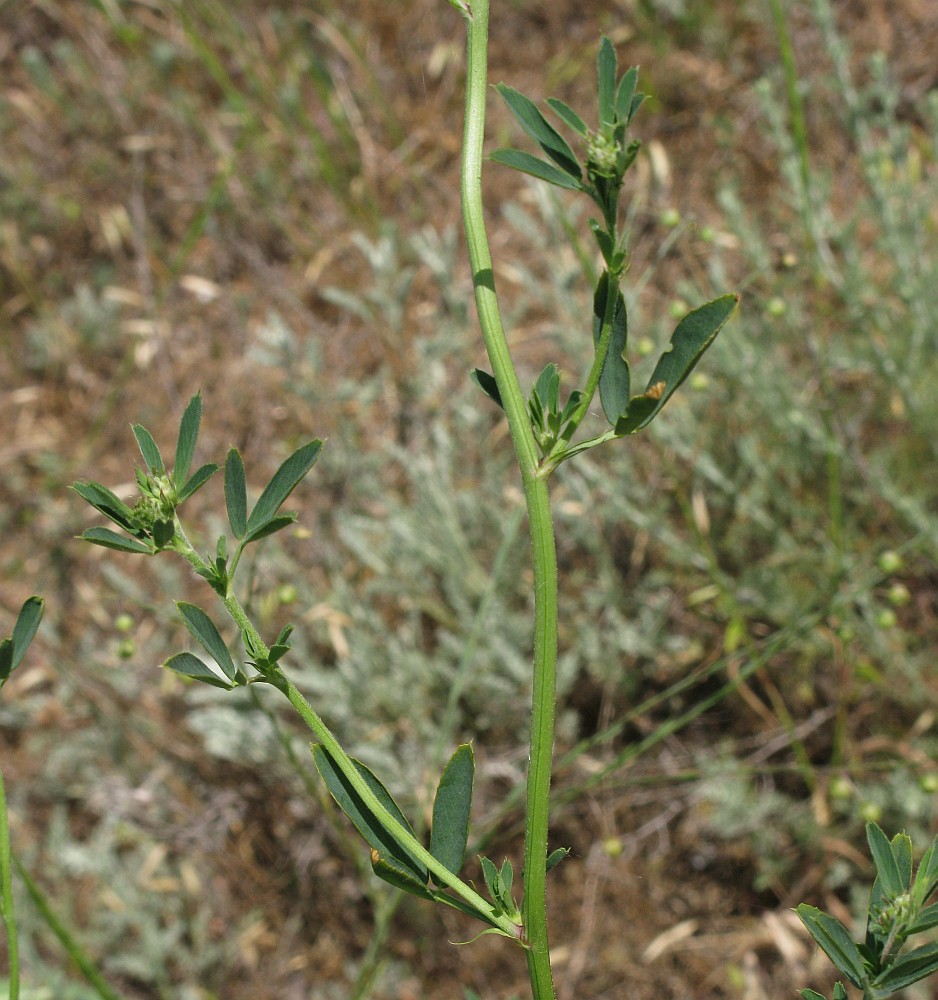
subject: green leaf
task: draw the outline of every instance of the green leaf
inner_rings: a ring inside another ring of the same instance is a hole
[[[11,635],[12,651],[12,658],[9,673],[18,666],[36,633],[43,614],[44,606],[43,598],[34,595],[26,599],[19,612]]]
[[[913,887],[914,901],[917,906],[921,907],[938,887],[938,835],[925,852],[920,862]]]
[[[803,1000],[827,1000],[824,996],[811,989],[805,988],[800,991],[800,994]]]
[[[558,866],[564,860],[571,854],[571,848],[558,848],[551,852],[548,856],[546,863],[546,871],[549,872]]]
[[[866,828],[867,838],[882,891],[887,898],[893,898],[903,893],[906,889],[893,848],[886,836],[876,823],[868,822]]]
[[[648,96],[642,93],[638,93],[633,98],[630,111],[628,117],[628,123],[630,123],[635,117],[639,109]]]
[[[291,644],[274,643],[269,650],[269,656],[268,658],[271,665],[278,661],[292,648]]]
[[[418,880],[405,869],[388,863],[376,849],[372,849],[371,858],[372,867],[375,874],[384,881],[415,896],[428,900],[435,900],[435,896],[425,883]]]
[[[283,462],[259,498],[247,522],[246,529],[249,534],[272,520],[275,513],[309,471],[320,455],[323,445],[321,440],[315,439],[302,446]]]
[[[507,166],[568,190],[578,191],[582,190],[582,184],[558,168],[528,153],[513,149],[497,149],[490,156],[490,160]]]
[[[648,423],[658,406],[658,396],[654,392],[632,397],[626,410],[615,424],[615,434],[620,437],[633,433]]]
[[[504,912],[501,897],[502,893],[500,875],[496,866],[486,857],[482,856],[480,860],[484,880],[486,884],[491,901],[495,904],[496,908],[500,913]]]
[[[739,296],[734,293],[720,297],[693,310],[682,319],[674,331],[669,348],[660,358],[649,381],[645,394],[654,393],[657,397],[657,404],[639,425],[637,429],[647,425],[657,414],[675,391],[690,373],[703,353],[709,346],[735,310],[739,300]]]
[[[938,927],[938,902],[922,909],[914,922],[909,928],[908,932],[910,936],[930,929],[934,927]]]
[[[198,468],[193,474],[177,492],[176,503],[181,503],[190,497],[208,481],[218,470],[218,466],[213,463],[208,463]]]
[[[832,1000],[848,1000],[847,992],[842,982],[838,981],[835,984],[833,989]]]
[[[630,400],[630,368],[624,356],[628,333],[627,316],[624,298],[617,288],[613,291],[617,297],[612,326],[612,332],[599,380],[600,399],[605,416],[611,425],[615,426],[619,418],[627,411]],[[593,334],[594,345],[598,347],[602,332],[602,327],[610,286],[608,272],[604,271],[598,283],[594,298]]]
[[[227,690],[231,690],[233,686],[229,681],[222,677],[208,664],[189,652],[183,652],[170,657],[162,666],[185,677]]]
[[[615,98],[617,63],[616,53],[609,38],[603,35],[600,46],[598,57],[598,103],[600,124],[613,126],[615,117]]]
[[[205,612],[197,606],[184,602],[176,602],[176,606],[189,632],[221,668],[226,677],[233,681],[236,675],[236,668],[231,656],[216,626]]]
[[[512,113],[527,135],[536,141],[547,156],[566,174],[579,184],[582,178],[581,168],[575,154],[565,139],[544,116],[534,103],[527,97],[505,84],[497,84],[496,89],[505,101]]]
[[[504,409],[503,403],[494,376],[483,370],[479,369],[473,369],[470,374],[470,378],[483,392],[487,396],[501,408]]]
[[[147,471],[156,474],[165,474],[165,467],[157,445],[147,429],[140,424],[133,424],[132,430],[144,460]]]
[[[855,986],[862,989],[864,977],[864,966],[862,957],[858,948],[851,938],[846,928],[832,916],[808,904],[800,904],[795,910],[810,934],[834,964],[849,980]]]
[[[2,687],[12,672],[13,666],[13,644],[12,639],[8,637],[0,641],[0,689]]]
[[[411,856],[406,846],[398,843],[391,832],[386,830],[361,799],[330,754],[320,743],[312,747],[315,764],[330,793],[341,809],[372,848],[377,851],[386,864],[403,870],[416,880],[426,884],[429,876],[427,870],[419,860]],[[365,764],[353,759],[352,763],[380,803],[408,832],[413,833],[412,828],[395,802],[381,782]]]
[[[201,394],[197,393],[191,400],[184,413],[180,425],[175,454],[173,470],[174,481],[178,486],[187,480],[198,436],[202,410]]]
[[[938,944],[931,943],[904,954],[893,964],[872,982],[877,998],[885,997],[929,976],[938,971]]]
[[[111,529],[100,527],[93,527],[82,532],[79,538],[104,547],[120,551],[152,555],[156,550],[153,545],[133,538],[128,538],[118,534]]]
[[[458,875],[463,866],[468,836],[474,777],[474,757],[471,745],[463,744],[457,748],[444,769],[437,788],[434,801],[430,842],[430,853],[452,873]]]
[[[99,483],[93,482],[76,482],[72,484],[72,489],[102,514],[118,525],[134,534],[139,530],[135,524],[133,510],[111,491]]]
[[[171,543],[175,534],[175,526],[172,520],[156,519],[153,524],[152,537],[158,548],[163,548]]]
[[[632,104],[636,88],[638,76],[638,67],[631,67],[623,76],[619,82],[615,98],[616,116],[620,122],[626,124],[630,121]]]
[[[242,540],[242,544],[245,545],[258,541],[296,522],[297,518],[296,512],[291,514],[279,515],[247,532]]]
[[[244,535],[247,524],[247,500],[245,471],[242,459],[237,449],[231,448],[228,453],[225,464],[224,481],[224,487],[227,511],[230,526],[235,537],[239,539]]]
[[[587,138],[589,134],[589,130],[587,126],[577,113],[561,100],[554,98],[548,98],[546,102],[557,115],[566,125],[583,138]]]
[[[544,412],[549,413],[559,411],[559,395],[560,377],[557,365],[549,362],[541,372],[533,387],[532,392],[538,399]]]

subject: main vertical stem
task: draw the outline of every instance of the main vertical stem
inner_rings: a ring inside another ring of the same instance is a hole
[[[487,79],[488,0],[469,0],[465,15],[468,28],[466,114],[463,147],[462,196],[464,220],[478,314],[486,346],[507,418],[522,478],[527,507],[532,545],[535,597],[534,663],[530,752],[527,786],[523,919],[533,1000],[554,1000],[555,996],[550,967],[546,907],[546,867],[556,688],[558,598],[556,552],[547,482],[537,476],[539,455],[499,314],[489,248],[484,225],[481,174]]]

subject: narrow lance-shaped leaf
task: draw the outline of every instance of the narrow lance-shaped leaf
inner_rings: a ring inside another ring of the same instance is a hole
[[[19,611],[11,636],[0,643],[0,687],[5,682],[12,672],[21,662],[38,628],[43,612],[43,598],[33,595],[26,600]]]
[[[43,614],[44,606],[43,598],[33,595],[26,600],[19,611],[12,633],[13,655],[12,669],[18,666],[37,631]]]
[[[155,551],[153,545],[136,539],[120,535],[112,530],[104,527],[93,527],[82,532],[78,537],[83,540],[114,550],[134,553],[151,554]]]
[[[406,846],[398,843],[393,834],[388,831],[364,803],[332,757],[322,745],[318,744],[312,747],[315,764],[331,795],[359,832],[385,863],[400,868],[413,878],[426,884],[429,876],[427,870],[420,861],[411,856]],[[354,759],[353,764],[381,805],[411,834],[412,828],[397,805],[384,786],[368,767]]]
[[[183,652],[170,657],[162,666],[190,679],[228,690],[232,689],[233,685],[219,674],[208,664],[189,652]]]
[[[857,988],[862,988],[864,976],[864,964],[858,948],[843,925],[833,917],[815,907],[801,903],[796,909],[797,914],[813,938],[836,966]]]
[[[177,492],[177,502],[181,503],[190,497],[208,481],[218,470],[218,466],[213,463],[208,463],[198,468]]]
[[[184,602],[176,602],[177,607],[189,632],[196,640],[211,656],[229,680],[234,681],[236,674],[235,664],[216,626],[205,612],[195,605]]]
[[[93,481],[91,482],[74,482],[71,488],[96,509],[110,520],[131,532],[137,531],[134,521],[134,517],[132,509],[111,491],[102,485]]]
[[[646,426],[657,414],[690,373],[699,359],[731,316],[738,303],[739,296],[732,292],[693,310],[682,319],[674,331],[669,348],[660,358],[650,378],[646,392],[654,397],[655,404],[637,425],[636,429]]]
[[[614,48],[609,38],[604,36],[601,42],[598,57],[598,98],[599,116],[601,125],[613,125],[615,112],[615,98],[617,59]]]
[[[576,191],[582,190],[582,184],[573,177],[556,167],[528,153],[513,149],[498,149],[491,154],[490,159],[565,189]]]
[[[581,168],[573,151],[565,139],[544,116],[534,103],[524,95],[504,84],[497,84],[496,88],[525,132],[538,143],[546,155],[555,162],[560,169],[578,182],[582,179]]]
[[[624,74],[619,83],[616,95],[616,116],[621,123],[628,123],[631,117],[632,103],[635,93],[637,83],[638,67],[632,67]]]
[[[430,851],[449,871],[458,875],[463,865],[468,836],[474,777],[474,756],[470,744],[464,744],[457,748],[444,769],[435,794],[431,832]]]
[[[283,529],[296,522],[298,516],[294,513],[283,515],[279,515],[261,524],[256,528],[247,532],[241,541],[243,546],[260,540]]]
[[[904,892],[906,887],[904,884],[893,848],[886,836],[876,823],[871,822],[866,825],[867,838],[880,884],[886,897],[892,898]]]
[[[873,981],[873,996],[885,997],[927,977],[938,971],[938,944],[933,943],[915,949],[901,956],[886,970]]]
[[[247,522],[246,529],[251,532],[259,528],[270,520],[317,460],[324,444],[321,440],[314,439],[297,450],[283,462],[259,498]]]
[[[916,934],[924,932],[938,926],[938,902],[922,909],[919,913],[917,918],[909,929],[910,936]]]
[[[583,138],[587,138],[589,133],[588,127],[585,123],[575,111],[562,101],[556,98],[548,98],[546,102],[557,115],[566,125]]]
[[[470,373],[470,378],[494,403],[504,410],[504,407],[496,381],[493,375],[481,369],[473,369]]]
[[[228,453],[225,464],[224,485],[226,504],[229,522],[234,536],[239,539],[244,535],[247,524],[247,501],[245,472],[243,462],[237,449],[231,448]]]
[[[913,886],[914,899],[917,906],[921,907],[938,887],[938,835],[932,843],[922,857]]]
[[[194,454],[199,431],[202,409],[201,394],[197,393],[191,400],[186,409],[181,420],[174,459],[173,476],[177,488],[186,482]]]
[[[435,898],[434,893],[428,888],[426,883],[421,881],[415,877],[407,870],[389,863],[381,855],[379,851],[373,848],[371,852],[371,858],[372,868],[376,876],[395,887],[403,890],[422,899],[431,900]]]
[[[628,334],[627,316],[624,298],[617,288],[611,290],[608,273],[604,271],[599,281],[594,298],[593,328],[594,344],[597,348],[601,339],[603,320],[606,312],[607,298],[610,291],[617,296],[611,334],[599,382],[600,401],[607,420],[614,426],[619,417],[627,410],[630,398],[630,367],[624,356]]]
[[[147,429],[142,424],[133,424],[132,430],[145,463],[147,471],[158,474],[165,474],[165,467],[158,447]]]

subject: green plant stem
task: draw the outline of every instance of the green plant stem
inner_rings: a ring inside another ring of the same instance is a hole
[[[352,760],[326,725],[302,694],[278,667],[269,668],[256,680],[268,683],[284,694],[333,760],[363,803],[387,831],[427,868],[437,883],[451,889],[472,907],[486,916],[492,924],[508,937],[519,940],[521,930],[507,916],[497,914],[494,906],[436,859],[381,803],[364,780]],[[222,599],[224,606],[245,637],[246,643],[266,659],[269,655],[269,650],[231,589]],[[177,518],[174,547],[196,570],[208,569],[209,565],[191,544]]]
[[[0,772],[0,914],[4,922],[9,963],[9,1000],[19,1000],[19,972],[17,926],[15,917],[12,890],[11,863],[11,853],[5,790],[2,772]]]
[[[558,597],[556,553],[547,482],[537,476],[538,456],[537,447],[499,313],[490,253],[485,230],[481,185],[481,173],[485,115],[489,0],[474,0],[465,16],[468,31],[466,112],[463,145],[462,192],[463,215],[478,314],[486,347],[507,417],[520,470],[526,500],[533,553],[535,612],[534,655],[531,732],[525,831],[523,921],[532,993],[535,1000],[555,1000],[549,958],[546,907],[546,869],[550,781],[552,766],[556,684]]]

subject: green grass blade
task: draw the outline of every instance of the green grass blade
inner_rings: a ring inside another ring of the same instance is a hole
[[[63,947],[71,960],[80,971],[87,981],[97,992],[101,1000],[121,1000],[118,994],[110,988],[96,964],[84,950],[66,924],[55,912],[42,892],[19,861],[14,858],[16,869],[29,894],[47,925]]]

